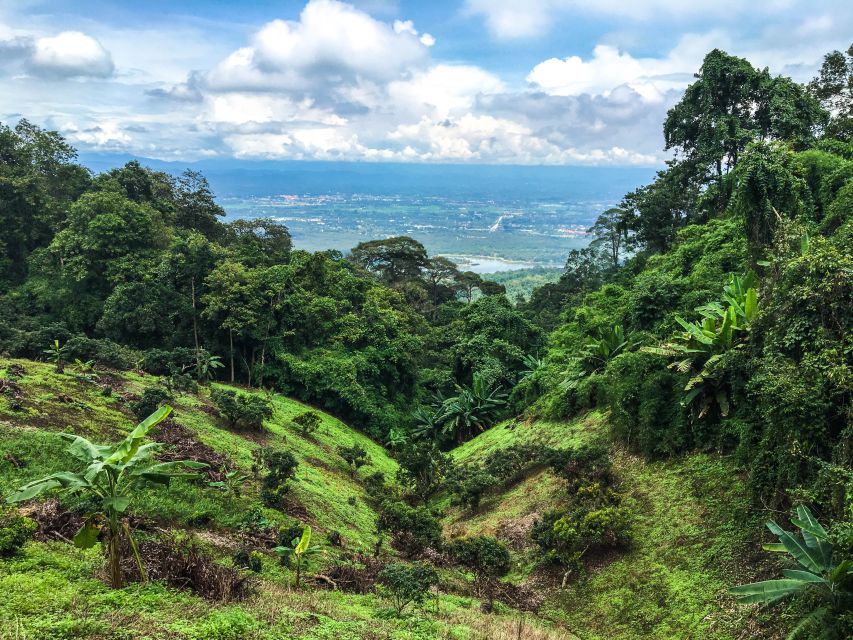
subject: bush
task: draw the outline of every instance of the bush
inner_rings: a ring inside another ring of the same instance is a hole
[[[226,418],[230,427],[235,429],[238,425],[248,428],[261,428],[264,420],[272,417],[272,407],[269,401],[258,395],[243,393],[227,389],[213,388],[211,392],[211,398],[221,415]]]
[[[534,526],[531,536],[541,549],[569,569],[582,569],[582,558],[585,553],[623,545],[629,540],[631,519],[629,510],[619,505],[619,498],[612,489],[603,489],[597,482],[580,488],[571,505],[547,512]]]
[[[438,575],[432,566],[423,562],[415,563],[391,563],[379,572],[378,579],[381,586],[380,594],[390,599],[399,616],[409,604],[419,605],[424,601],[431,587],[438,583]]]
[[[0,557],[10,557],[16,554],[19,550],[32,536],[38,527],[35,521],[26,517],[20,516],[13,512],[0,513]]]
[[[337,451],[350,468],[351,474],[354,475],[356,470],[368,463],[367,451],[361,446],[357,444],[354,444],[350,446],[338,446]]]
[[[392,499],[387,499],[380,506],[377,522],[377,529],[380,533],[389,532],[392,537],[392,543],[396,548],[409,557],[419,554],[428,548],[440,549],[442,542],[442,532],[440,524],[433,514],[425,507],[412,507],[403,502]]]
[[[380,471],[375,471],[364,478],[363,483],[365,490],[369,496],[375,500],[381,499],[382,497],[386,495],[387,488],[384,474]]]
[[[582,486],[592,481],[601,483],[608,487],[612,482],[612,464],[606,447],[597,445],[584,445],[576,449],[569,448],[561,450],[552,450],[549,456],[549,463],[554,473],[568,482],[569,492],[574,493]]]
[[[316,431],[321,424],[321,416],[315,411],[307,411],[298,415],[293,419],[293,423],[297,425],[305,434],[310,434]]]
[[[261,572],[262,568],[262,554],[247,547],[240,547],[233,553],[232,560],[236,567],[249,570],[255,573]]]
[[[263,456],[263,461],[267,471],[261,482],[261,498],[265,505],[272,508],[280,506],[281,496],[288,491],[288,481],[294,477],[298,462],[291,452],[285,451],[266,451]]]
[[[447,488],[453,495],[452,503],[471,509],[478,507],[483,495],[498,484],[497,479],[482,468],[472,465],[454,467],[448,475],[445,483]]]
[[[468,568],[474,572],[476,581],[481,593],[486,599],[484,609],[491,612],[495,589],[498,579],[508,573],[511,563],[509,552],[505,546],[493,537],[477,536],[453,541],[448,548],[449,553],[456,563]]]
[[[128,370],[133,368],[140,359],[140,352],[107,339],[94,339],[83,336],[74,336],[65,343],[69,360],[79,359],[83,361],[93,360],[99,364],[121,370]]]
[[[142,395],[138,400],[129,402],[129,406],[135,417],[140,421],[144,419],[172,400],[172,395],[168,390],[161,386],[153,386],[145,389]]]
[[[142,360],[141,368],[145,371],[154,375],[168,375],[177,372],[183,372],[193,368],[196,363],[196,354],[194,349],[190,348],[177,348],[171,351],[158,349],[150,349],[144,352]]]
[[[610,362],[606,370],[604,381],[600,388],[605,402],[610,409],[610,423],[615,436],[632,449],[653,458],[683,451],[691,445],[691,431],[688,419],[688,413],[681,403],[687,376],[678,374],[668,369],[666,360],[660,356],[643,352],[628,352]]]

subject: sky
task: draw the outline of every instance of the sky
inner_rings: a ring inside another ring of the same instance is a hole
[[[756,66],[805,82],[815,75],[826,52],[847,48],[853,39],[853,9],[848,1],[742,0],[427,0],[321,0],[241,2],[237,0],[66,1],[0,0],[0,122],[9,125],[24,117],[41,126],[59,131],[82,152],[127,154],[165,160],[195,161],[208,158],[655,166],[667,158],[660,127],[667,110],[676,103],[707,52],[716,47],[748,59]]]

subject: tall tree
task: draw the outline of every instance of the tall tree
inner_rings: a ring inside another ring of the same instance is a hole
[[[612,261],[614,268],[618,268],[621,252],[628,239],[628,231],[626,222],[627,212],[620,208],[610,208],[599,215],[594,224],[588,231],[595,237],[593,243],[606,248]]]
[[[399,236],[381,240],[377,240],[359,243],[351,252],[351,260],[375,275],[383,282],[390,285],[421,277],[423,269],[427,268],[429,261],[426,250],[422,244],[407,236]]]
[[[826,55],[818,76],[810,82],[808,87],[810,92],[831,115],[825,132],[826,136],[848,141],[853,140],[853,44],[844,52],[834,51]]]

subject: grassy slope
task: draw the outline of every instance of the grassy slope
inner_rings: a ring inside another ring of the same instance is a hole
[[[743,483],[730,461],[720,456],[699,454],[676,460],[649,463],[620,451],[614,451],[615,465],[635,516],[632,547],[610,557],[592,559],[589,574],[573,582],[564,590],[556,590],[541,613],[564,624],[584,640],[611,640],[758,637],[739,633],[754,627],[758,621],[753,610],[736,608],[724,592],[728,586],[753,578],[749,566],[757,561],[754,536],[761,524],[748,514],[748,500]],[[563,491],[560,481],[547,470],[537,470],[516,485],[486,500],[473,515],[452,507],[447,513],[444,526],[450,535],[503,534],[515,524],[529,526],[536,516],[554,506]],[[595,411],[570,423],[533,423],[510,429],[501,424],[455,450],[454,457],[461,462],[478,460],[489,452],[517,441],[536,440],[556,446],[569,446],[605,437],[606,418]],[[535,551],[528,548],[516,552],[517,566],[513,578],[524,578],[535,566]]]
[[[380,615],[388,603],[374,595],[362,596],[322,591],[291,591],[291,574],[267,557],[254,597],[237,605],[214,605],[187,593],[156,584],[132,585],[113,592],[94,576],[101,565],[98,549],[82,552],[67,544],[30,542],[18,557],[0,561],[0,640],[56,640],[69,638],[224,640],[324,639],[353,640],[365,638],[409,640],[439,638],[469,639],[514,638],[517,619],[511,612],[487,616],[479,613],[477,600],[444,594],[424,611],[399,619]],[[224,454],[243,471],[249,474],[253,450],[259,446],[288,448],[301,461],[290,494],[293,502],[304,507],[295,517],[261,506],[257,481],[248,481],[239,499],[199,483],[176,481],[168,491],[151,492],[134,503],[133,512],[161,525],[192,528],[209,541],[226,546],[247,514],[256,509],[275,524],[309,521],[320,533],[338,530],[349,548],[372,547],[375,514],[358,479],[378,469],[392,476],[397,466],[381,446],[322,411],[322,426],[307,438],[288,421],[308,407],[282,396],[271,396],[275,416],[265,424],[265,434],[230,432],[209,412],[208,390],[202,389],[199,395],[183,394],[174,399],[175,419],[202,442]],[[119,394],[104,397],[97,386],[80,379],[70,371],[57,375],[49,365],[29,361],[0,359],[0,378],[8,378],[8,366],[23,365],[25,373],[18,381],[23,391],[22,409],[13,410],[7,397],[0,393],[0,494],[5,495],[25,481],[64,468],[76,468],[57,433],[64,431],[78,433],[97,441],[118,440],[134,423]],[[359,442],[368,452],[371,462],[352,477],[335,450],[336,446]],[[137,393],[157,381],[154,377],[114,373],[115,382],[121,393]],[[559,640],[570,636],[527,621],[525,638]],[[316,569],[330,560],[327,556],[309,568]]]

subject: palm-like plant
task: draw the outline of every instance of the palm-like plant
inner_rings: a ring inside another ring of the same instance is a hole
[[[220,356],[215,355],[203,350],[199,352],[197,361],[193,367],[197,380],[202,383],[206,382],[212,377],[216,370],[225,367]]]
[[[191,461],[153,462],[153,456],[163,444],[159,443],[143,444],[143,440],[151,430],[171,413],[171,407],[166,406],[157,410],[133,429],[127,437],[116,445],[97,445],[82,437],[71,434],[60,434],[63,438],[71,442],[67,452],[86,465],[80,472],[61,471],[26,484],[6,500],[10,503],[18,503],[32,499],[48,490],[57,489],[66,493],[82,495],[97,501],[98,509],[87,514],[83,525],[72,541],[79,548],[90,548],[95,545],[103,532],[102,546],[108,561],[111,587],[121,588],[122,578],[120,566],[122,536],[128,541],[141,575],[145,580],[145,572],[130,527],[124,515],[133,500],[144,487],[168,486],[171,480],[178,477],[198,477],[189,471],[205,468],[206,464]]]
[[[457,395],[446,399],[441,407],[438,420],[443,426],[443,431],[452,436],[460,443],[477,431],[481,432],[490,427],[500,410],[506,403],[507,395],[499,385],[491,386],[478,372],[473,375],[473,382],[470,388],[457,386]]]
[[[718,365],[725,354],[742,346],[741,334],[747,332],[758,311],[756,279],[752,273],[745,276],[732,275],[728,285],[724,287],[722,302],[715,301],[696,308],[702,319],[690,323],[676,314],[675,320],[685,330],[674,334],[668,342],[658,347],[647,347],[642,350],[660,355],[681,358],[670,366],[681,373],[694,372],[684,389],[686,394],[682,402],[684,406],[696,406],[698,418],[704,417],[716,403],[721,415],[726,416],[729,410],[728,394]]]
[[[65,359],[65,354],[67,350],[66,345],[61,345],[59,340],[55,339],[49,348],[43,350],[42,352],[46,357],[48,361],[53,363],[57,373],[61,373],[64,371]]]
[[[592,337],[588,338],[583,350],[583,358],[585,362],[592,364],[593,371],[598,370],[610,360],[620,354],[628,347],[629,343],[625,336],[622,325],[616,324],[611,327],[607,327],[603,329],[599,329],[597,338]]]
[[[769,530],[778,537],[780,542],[763,546],[765,550],[776,552],[788,552],[803,569],[783,569],[784,579],[769,580],[739,586],[729,589],[739,604],[771,604],[787,597],[802,593],[807,589],[819,590],[832,609],[837,608],[843,598],[849,600],[853,594],[853,559],[836,560],[833,556],[833,546],[828,540],[828,534],[806,506],[799,506],[796,510],[797,517],[790,521],[800,529],[800,538],[784,530],[772,520],[766,524]],[[818,608],[800,622],[789,637],[795,637],[799,631],[820,618],[834,613],[826,608]]]
[[[320,549],[318,545],[310,545],[312,531],[310,526],[306,525],[303,530],[301,537],[292,539],[290,547],[284,546],[278,546],[273,549],[279,556],[286,557],[294,557],[296,571],[295,585],[298,590],[300,584],[303,560]]]

